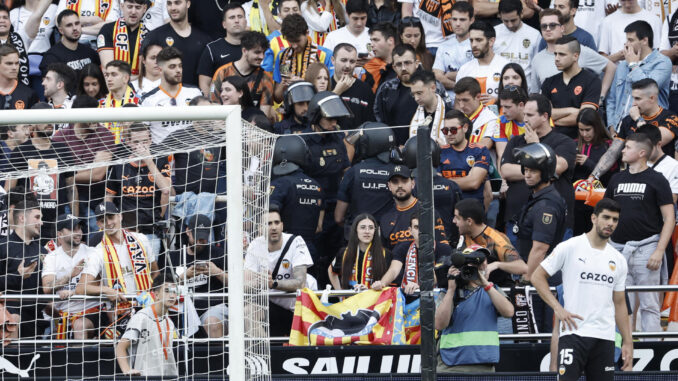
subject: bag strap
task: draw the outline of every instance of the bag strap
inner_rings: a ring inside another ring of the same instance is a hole
[[[290,247],[293,241],[296,239],[297,235],[292,235],[285,245],[272,272],[272,278],[275,279],[278,273],[281,263]]]
[[[258,107],[260,106],[261,96],[262,93],[258,93],[259,86],[264,74],[264,70],[260,68],[259,67],[258,71],[254,84],[251,91],[256,106]]]

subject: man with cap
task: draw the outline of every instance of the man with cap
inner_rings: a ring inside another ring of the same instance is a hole
[[[181,249],[170,252],[171,264],[175,269],[181,283],[188,287],[195,293],[226,293],[228,284],[227,263],[226,253],[223,248],[219,248],[210,241],[212,223],[207,216],[198,214],[190,217],[186,229],[187,245],[182,245]],[[210,297],[206,298],[195,298],[194,304],[204,330],[210,338],[222,337],[227,334],[227,325],[228,311],[225,298],[221,297]]]
[[[42,286],[44,294],[58,294],[62,301],[54,302],[54,318],[53,330],[56,334],[56,339],[66,339],[71,337],[75,339],[87,339],[94,336],[95,330],[99,328],[99,316],[101,301],[93,300],[67,300],[74,294],[85,263],[92,256],[97,255],[94,249],[82,243],[83,229],[84,224],[81,220],[70,214],[60,214],[57,219],[57,241],[58,247],[44,258],[42,274]],[[69,329],[72,335],[68,335]]]
[[[319,257],[315,247],[316,234],[322,231],[322,224],[324,216],[324,194],[321,185],[315,180],[307,175],[304,171],[308,164],[309,151],[304,139],[296,135],[285,135],[278,138],[274,148],[271,187],[269,202],[270,206],[276,206],[280,211],[280,216],[285,226],[286,232],[303,237],[314,261]]]
[[[292,82],[284,93],[283,98],[283,105],[284,111],[283,116],[283,120],[274,124],[274,132],[281,135],[295,133],[299,133],[306,129],[308,124],[307,113],[310,101],[316,92],[314,86],[309,82],[302,81]]]

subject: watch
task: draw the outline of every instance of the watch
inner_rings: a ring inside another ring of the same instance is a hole
[[[278,286],[278,281],[274,281],[272,285],[272,289],[276,289]]]

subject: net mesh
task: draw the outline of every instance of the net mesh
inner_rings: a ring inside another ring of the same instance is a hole
[[[245,321],[245,357],[247,380],[270,380],[270,361],[268,337],[268,265],[254,260],[255,266],[245,271],[245,316],[228,316],[227,238],[243,240],[245,251],[250,241],[264,234],[271,159],[275,137],[242,120],[242,237],[228,237],[226,191],[227,140],[229,136],[225,120],[197,120],[114,123],[122,132],[122,143],[115,144],[105,122],[62,124],[42,124],[2,126],[4,154],[0,155],[1,214],[0,269],[0,320],[6,344],[2,350],[4,372],[20,374],[22,369],[32,377],[37,374],[71,378],[93,375],[112,376],[127,370],[147,376],[174,375],[185,377],[227,377],[228,368],[228,318]],[[152,143],[153,129],[162,129],[168,136],[159,144]],[[178,286],[157,287],[158,279],[167,279]],[[112,347],[116,356],[110,357]]]

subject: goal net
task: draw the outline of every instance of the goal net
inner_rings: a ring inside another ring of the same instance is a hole
[[[0,324],[3,340],[0,374],[59,379],[120,376],[126,373],[145,378],[159,376],[226,379],[241,380],[270,380],[270,364],[268,332],[268,278],[266,258],[258,255],[253,268],[242,268],[249,241],[266,234],[270,166],[275,137],[240,119],[239,108],[228,106],[194,106],[190,107],[5,111],[0,128],[3,150],[0,156]],[[123,141],[116,145],[111,130],[119,133]]]

